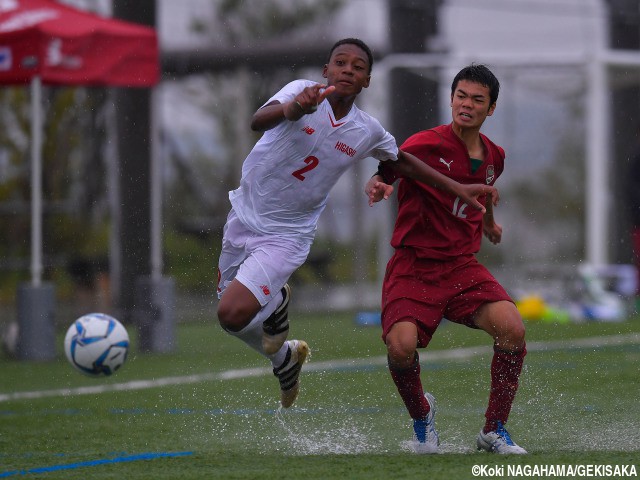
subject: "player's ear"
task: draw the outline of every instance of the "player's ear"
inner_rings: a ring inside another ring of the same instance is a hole
[[[323,76],[323,78],[327,78],[328,65],[326,63],[323,68],[322,78]]]
[[[496,107],[496,102],[494,102],[489,108],[487,116],[491,116],[494,112]]]
[[[370,84],[371,79],[371,75],[368,75],[363,85],[363,88],[368,88]]]

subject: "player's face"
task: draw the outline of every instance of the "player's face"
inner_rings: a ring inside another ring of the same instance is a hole
[[[344,44],[337,47],[332,54],[328,64],[325,65],[323,71],[323,77],[327,79],[327,86],[333,85],[336,89],[334,94],[338,96],[353,96],[358,95],[363,88],[367,88],[370,82],[369,67],[369,63],[367,55],[362,49],[355,45],[351,44]]]
[[[462,128],[480,128],[487,116],[491,116],[495,109],[496,103],[490,104],[490,96],[489,88],[481,84],[465,80],[459,81],[451,98],[452,115],[454,124]]]

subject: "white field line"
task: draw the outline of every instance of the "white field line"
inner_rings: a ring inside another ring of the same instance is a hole
[[[6,401],[52,397],[83,395],[117,391],[129,391],[169,386],[261,376],[272,374],[272,369],[267,367],[229,370],[223,372],[161,378],[152,380],[138,380],[116,384],[34,391],[19,392],[0,394],[0,403]],[[527,344],[527,352],[549,351],[582,348],[596,348],[608,346],[616,346],[632,344],[640,344],[640,333],[630,333],[632,334],[592,337],[579,339],[542,342],[532,342]],[[388,363],[386,356],[379,356],[355,359],[333,360],[321,362],[313,362],[305,367],[305,371],[332,371],[364,366],[384,366]],[[432,351],[426,350],[422,357],[422,363],[449,360],[465,360],[478,356],[491,354],[492,346],[477,346],[471,347]]]

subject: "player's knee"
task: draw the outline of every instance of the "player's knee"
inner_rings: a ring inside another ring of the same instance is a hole
[[[418,341],[418,335],[416,327],[412,322],[396,322],[385,337],[385,342],[387,347],[388,359],[390,367],[397,368],[408,368],[413,364]]]
[[[241,330],[249,323],[251,318],[248,318],[248,314],[239,306],[234,304],[220,301],[217,310],[217,316],[219,323],[223,329],[232,332],[236,332]]]
[[[221,327],[226,330],[233,331],[232,324],[233,326],[232,317],[229,310],[225,308],[221,305],[219,305],[216,312],[218,321]]]
[[[517,351],[523,349],[525,344],[525,325],[519,315],[516,315],[507,322],[506,326],[496,338],[496,345],[501,348],[511,351]]]
[[[396,368],[408,368],[413,364],[415,356],[416,348],[415,342],[410,342],[402,341],[402,339],[387,339],[387,349],[389,366]]]
[[[524,324],[521,319],[517,322],[514,322],[514,325],[512,331],[512,335],[514,339],[518,341],[518,343],[520,343],[524,344],[525,340],[525,336],[526,330]]]

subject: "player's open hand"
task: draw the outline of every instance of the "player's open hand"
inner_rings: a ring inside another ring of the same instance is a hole
[[[390,197],[394,190],[394,187],[385,183],[381,181],[379,175],[375,175],[371,177],[365,186],[365,193],[368,197],[369,206],[373,206],[373,204],[378,202],[382,200],[386,200]]]
[[[485,214],[486,208],[478,199],[479,197],[487,195],[491,196],[491,201],[494,206],[497,206],[499,199],[499,194],[497,189],[493,186],[480,184],[460,184],[460,192],[458,195],[462,200],[473,208],[481,211]]]

